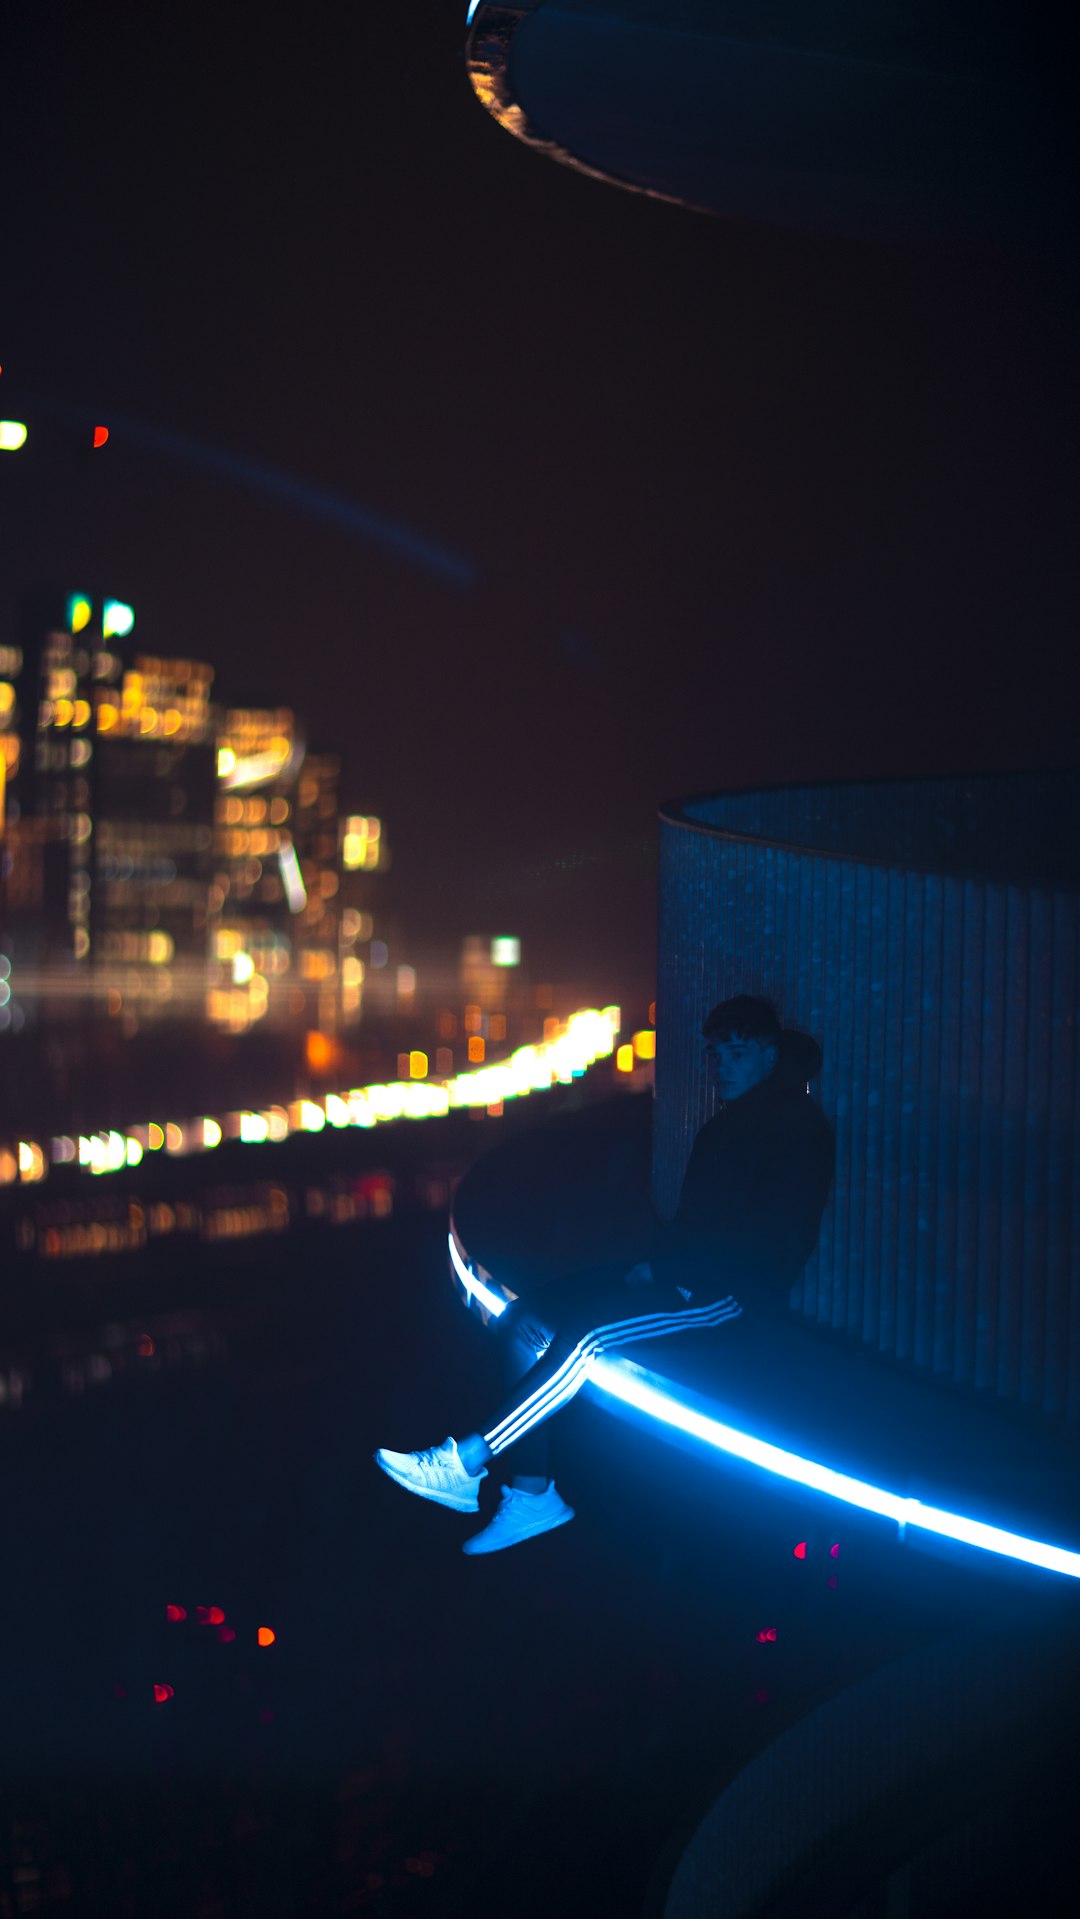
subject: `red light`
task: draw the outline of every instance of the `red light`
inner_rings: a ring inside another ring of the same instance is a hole
[[[794,1550],[794,1556],[798,1559],[805,1559],[807,1552],[807,1542],[803,1541],[795,1545]]]
[[[236,1639],[236,1633],[234,1629],[226,1625],[218,1627],[217,1634],[218,1640],[222,1643],[228,1643]]]
[[[109,440],[109,429],[102,425],[96,425],[93,430],[93,444],[94,448],[100,448]]]
[[[838,1541],[830,1546],[830,1556],[835,1559],[839,1558],[840,1546]]]
[[[149,1333],[145,1333],[140,1336],[138,1350],[140,1356],[147,1357],[154,1356],[156,1350],[154,1341],[152,1337]]]
[[[203,1624],[219,1625],[225,1622],[225,1611],[218,1606],[196,1607],[196,1616],[198,1623]]]
[[[257,1640],[260,1647],[267,1647],[271,1645],[275,1642],[276,1636],[275,1632],[269,1627],[263,1626],[258,1628],[257,1635]]]
[[[118,1684],[113,1687],[114,1697],[119,1700],[125,1699],[127,1695],[125,1686]]]
[[[170,1684],[154,1683],[153,1692],[155,1703],[160,1705],[165,1703],[174,1697],[174,1689]]]
[[[759,1630],[755,1636],[758,1643],[775,1642],[777,1639],[777,1627],[772,1627]]]
[[[177,1622],[185,1620],[187,1616],[186,1610],[181,1606],[170,1604],[166,1604],[166,1618],[171,1622]]]
[[[429,1877],[434,1874],[437,1856],[427,1850],[416,1856],[406,1858],[404,1863],[406,1872],[413,1873],[423,1877]]]

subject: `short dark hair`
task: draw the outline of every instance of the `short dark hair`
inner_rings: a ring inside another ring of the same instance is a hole
[[[707,1042],[719,1041],[736,1037],[761,1041],[767,1044],[778,1045],[782,1030],[780,1020],[772,1003],[765,999],[746,995],[739,995],[715,1005],[703,1022],[702,1035]]]

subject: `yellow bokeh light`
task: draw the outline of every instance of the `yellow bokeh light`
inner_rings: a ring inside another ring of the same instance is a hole
[[[97,723],[99,731],[104,732],[112,730],[117,724],[119,717],[118,709],[111,702],[101,702],[97,710]]]
[[[148,1149],[155,1151],[159,1150],[165,1145],[165,1133],[163,1128],[155,1123],[150,1123],[148,1127]]]
[[[427,1076],[429,1064],[427,1054],[419,1050],[414,1050],[409,1053],[408,1060],[409,1077],[414,1080],[423,1079]]]
[[[44,1151],[35,1141],[19,1141],[18,1146],[18,1167],[20,1180],[26,1183],[32,1183],[44,1178],[47,1170],[47,1163]]]
[[[305,1041],[305,1054],[308,1065],[316,1072],[325,1072],[332,1068],[335,1063],[337,1055],[337,1048],[332,1038],[317,1029],[308,1030]]]
[[[634,1050],[632,1044],[622,1044],[616,1050],[616,1068],[622,1072],[629,1072],[633,1070],[634,1062]]]
[[[656,1040],[655,1030],[647,1029],[636,1032],[633,1036],[632,1041],[633,1052],[638,1059],[650,1060],[655,1058]]]

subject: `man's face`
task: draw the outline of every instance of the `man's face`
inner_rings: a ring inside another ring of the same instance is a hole
[[[709,1039],[705,1044],[711,1073],[722,1101],[726,1103],[742,1096],[767,1077],[775,1065],[777,1055],[775,1045],[760,1039],[732,1035],[726,1037]]]

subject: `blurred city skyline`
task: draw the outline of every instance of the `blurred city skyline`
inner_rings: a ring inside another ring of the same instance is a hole
[[[499,130],[471,94],[463,64],[464,7],[421,0],[404,21],[378,9],[299,39],[216,18],[210,57],[202,32],[98,18],[57,39],[36,15],[16,28],[10,113],[2,409],[60,437],[76,417],[113,424],[93,461],[33,470],[25,452],[1,458],[4,630],[20,584],[103,579],[138,609],[147,648],[165,657],[213,656],[231,698],[294,705],[393,823],[397,879],[433,945],[490,925],[521,933],[544,975],[575,952],[584,970],[649,983],[654,949],[656,807],[665,799],[742,784],[1067,762],[1076,697],[1068,527],[1076,441],[1069,363],[1076,294],[1071,265],[851,241],[694,215],[552,167]]]

